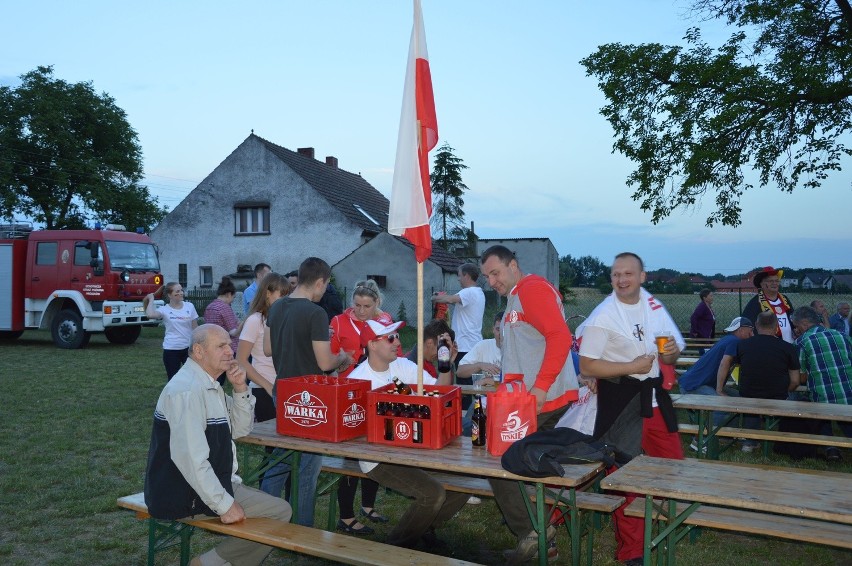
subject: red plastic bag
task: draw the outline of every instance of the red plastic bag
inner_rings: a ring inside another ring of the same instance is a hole
[[[494,394],[488,394],[487,436],[487,446],[489,453],[495,456],[501,456],[512,443],[523,438],[537,430],[536,401],[535,397],[527,390],[522,380],[502,384]]]

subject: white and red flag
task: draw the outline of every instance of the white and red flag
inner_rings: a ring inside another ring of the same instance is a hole
[[[414,19],[407,65],[389,212],[388,229],[389,233],[402,236],[414,244],[416,260],[422,264],[431,254],[432,244],[430,224],[432,209],[428,153],[438,142],[438,132],[426,42],[420,0],[414,0]]]

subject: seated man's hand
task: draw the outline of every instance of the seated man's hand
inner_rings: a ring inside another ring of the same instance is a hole
[[[225,513],[220,516],[220,521],[224,524],[230,524],[239,522],[244,520],[246,517],[243,509],[238,502],[234,501],[231,507]]]
[[[244,392],[247,388],[246,371],[236,361],[232,361],[226,373],[226,377],[234,387],[234,392]]]
[[[479,368],[479,372],[490,374],[493,376],[500,374],[500,367],[494,364],[486,363],[481,363]]]

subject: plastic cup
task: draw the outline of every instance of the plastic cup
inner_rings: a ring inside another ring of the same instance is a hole
[[[474,373],[471,375],[472,381],[472,385],[476,387],[480,386],[479,381],[487,374],[479,372],[481,373]]]
[[[657,352],[662,355],[666,352],[664,352],[665,344],[673,337],[669,333],[656,333],[655,336],[655,341],[657,348]]]

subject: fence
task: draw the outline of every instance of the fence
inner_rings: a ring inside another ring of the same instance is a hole
[[[396,320],[405,320],[410,325],[416,324],[417,290],[392,290],[383,292],[382,309],[387,312]],[[572,332],[606,296],[592,289],[579,289],[563,308]],[[755,293],[744,293],[738,294],[728,294],[714,293],[713,309],[716,315],[717,336],[742,310]],[[661,301],[682,331],[688,332],[692,313],[700,300],[697,294],[661,294],[654,296]],[[794,292],[786,294],[794,307],[809,305],[811,301],[818,299],[824,302],[830,314],[834,314],[838,303],[852,301],[852,294],[826,294],[818,292]],[[486,311],[482,334],[490,337],[492,315],[505,305],[505,299],[490,290],[486,292]],[[198,313],[202,315],[207,305],[216,298],[215,290],[207,289],[186,290],[185,299],[194,305]],[[424,316],[427,321],[432,317],[432,304],[430,298],[434,289],[424,289]],[[242,293],[238,292],[232,304],[235,314],[244,318]],[[351,289],[344,287],[338,291],[345,308],[351,301]]]

